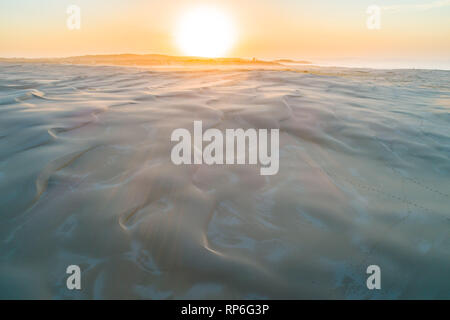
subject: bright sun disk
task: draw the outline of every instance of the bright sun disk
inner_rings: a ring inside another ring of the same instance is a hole
[[[176,40],[179,47],[184,54],[189,56],[208,57],[224,57],[232,47],[235,39],[235,34],[233,25],[229,17],[223,12],[214,8],[201,7],[189,11],[181,17],[176,34]]]

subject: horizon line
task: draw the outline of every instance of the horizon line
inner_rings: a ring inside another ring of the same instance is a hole
[[[132,56],[141,57],[155,57],[181,59],[181,62],[199,62],[204,61],[247,63],[270,64],[283,66],[283,62],[308,66],[329,67],[356,68],[382,70],[433,70],[450,71],[450,66],[442,66],[438,67],[434,66],[427,67],[421,66],[401,66],[391,67],[379,65],[374,67],[373,63],[384,62],[387,60],[383,59],[376,60],[372,58],[349,57],[323,58],[318,58],[319,61],[310,61],[314,59],[303,59],[280,57],[274,58],[242,57],[211,57],[193,56],[175,55],[160,53],[138,53],[124,52],[122,53],[105,53],[65,56],[52,56],[26,57],[22,56],[6,57],[0,56],[0,61],[17,60],[22,60],[31,62],[34,60],[45,60],[49,61],[54,60],[83,59],[83,58],[108,57]],[[389,62],[396,61],[402,62],[402,59],[396,58]],[[352,61],[360,61],[356,63],[346,63],[345,61]],[[195,61],[184,60],[185,59],[191,59]],[[425,58],[422,62],[426,62]]]

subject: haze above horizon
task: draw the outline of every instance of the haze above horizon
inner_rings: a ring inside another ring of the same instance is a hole
[[[424,67],[449,69],[450,63],[450,1],[400,0],[387,1],[345,0],[338,2],[319,0],[315,2],[286,0],[249,0],[244,2],[235,0],[194,1],[190,0],[169,0],[162,3],[158,1],[131,0],[126,2],[115,0],[86,1],[19,0],[0,2],[0,56],[32,58],[43,57],[66,57],[99,54],[119,54],[124,52],[137,54],[158,53],[166,55],[181,56],[192,54],[207,57],[239,57],[243,58],[313,60],[318,63],[354,66],[383,67]],[[80,8],[80,29],[70,30],[67,26],[68,13],[67,8],[73,4]],[[367,10],[373,3],[380,8],[380,29],[368,29],[367,22],[370,15]],[[189,13],[203,7],[214,8],[190,18]]]

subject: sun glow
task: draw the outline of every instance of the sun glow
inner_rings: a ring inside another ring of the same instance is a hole
[[[230,18],[223,12],[214,8],[204,7],[200,7],[187,12],[181,17],[176,33],[176,41],[183,54],[190,56],[207,57],[224,57],[229,51],[233,45],[235,40],[235,32],[233,24]]]

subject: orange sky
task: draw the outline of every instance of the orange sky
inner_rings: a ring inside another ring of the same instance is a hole
[[[241,57],[319,59],[361,58],[374,59],[424,59],[447,60],[450,56],[450,1],[401,0],[378,1],[381,10],[381,30],[368,30],[366,8],[377,1],[353,0],[331,1],[317,0],[313,2],[298,0],[263,0],[191,1],[99,0],[95,1],[79,0],[16,0],[0,2],[0,56],[7,57],[18,56],[25,57],[64,56],[107,53],[158,53],[178,55],[182,54],[174,39],[174,32],[177,22],[186,10],[206,3],[226,11],[235,23],[238,37],[236,44],[227,55]],[[69,30],[66,25],[67,16],[66,9],[69,4],[77,4],[81,10],[81,30]]]

